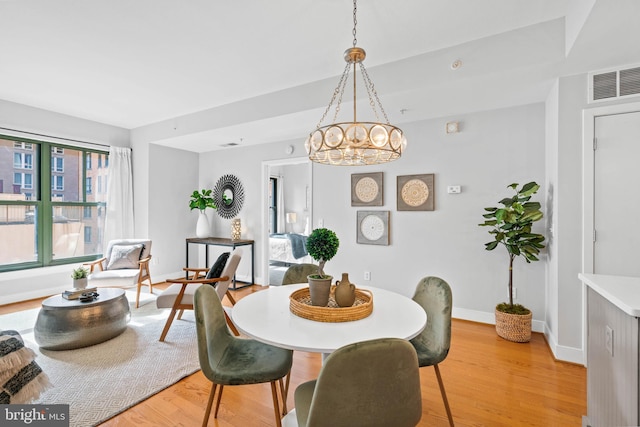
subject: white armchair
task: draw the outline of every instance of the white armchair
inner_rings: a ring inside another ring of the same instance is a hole
[[[152,283],[150,278],[149,265],[151,257],[151,247],[152,241],[148,239],[118,239],[109,241],[104,258],[83,264],[90,267],[90,273],[88,277],[89,286],[104,287],[130,287],[137,286],[136,307],[139,307],[139,299],[142,283],[148,281],[149,290],[152,294]]]

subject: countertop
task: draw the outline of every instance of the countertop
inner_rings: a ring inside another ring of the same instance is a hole
[[[630,277],[609,275],[589,274],[580,273],[578,276],[584,283],[620,309],[631,316],[640,317],[640,277]]]

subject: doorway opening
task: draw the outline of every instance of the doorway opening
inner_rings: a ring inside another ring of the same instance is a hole
[[[312,164],[307,157],[296,157],[262,162],[262,173],[263,192],[262,201],[262,230],[263,230],[260,265],[260,269],[264,284],[275,285],[280,285],[285,271],[291,265],[297,263],[311,262],[311,258],[306,253],[306,238],[313,222],[312,215],[312,193],[313,183]]]

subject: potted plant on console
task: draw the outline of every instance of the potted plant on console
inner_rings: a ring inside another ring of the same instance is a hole
[[[87,285],[89,270],[81,266],[72,271],[73,287],[76,289],[86,289]]]
[[[200,191],[194,190],[189,201],[189,206],[191,210],[195,209],[199,209],[199,215],[196,227],[196,236],[200,238],[209,237],[211,233],[209,220],[205,212],[206,208],[217,209],[212,193],[212,189],[203,189]]]
[[[334,231],[324,228],[319,228],[312,231],[307,239],[306,246],[309,255],[318,262],[318,274],[313,274],[308,276],[309,288],[312,306],[327,306],[329,298],[331,283],[333,277],[325,274],[324,269],[325,263],[330,260],[336,255],[339,245],[339,240]]]
[[[490,251],[501,245],[505,247],[509,256],[509,277],[508,286],[509,302],[497,304],[495,311],[496,323],[496,331],[499,336],[510,341],[519,342],[529,342],[531,335],[531,327],[532,311],[522,305],[513,303],[513,263],[517,256],[523,257],[527,263],[538,260],[537,254],[545,247],[542,243],[545,238],[542,234],[532,233],[532,225],[543,217],[539,202],[530,201],[532,195],[538,191],[539,185],[535,182],[530,182],[517,189],[519,184],[515,183],[507,186],[515,191],[515,195],[503,199],[499,202],[503,207],[486,207],[484,216],[485,222],[478,225],[490,227],[489,234],[493,235],[493,240],[485,244],[485,249]]]

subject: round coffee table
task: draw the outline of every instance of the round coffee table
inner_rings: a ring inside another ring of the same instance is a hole
[[[123,289],[111,288],[98,288],[99,297],[92,302],[81,302],[77,300],[68,300],[59,295],[48,298],[42,302],[42,307],[38,315],[34,329],[34,336],[41,349],[52,350],[67,350],[79,348],[101,343],[117,336],[124,332],[130,319],[130,306]]]

